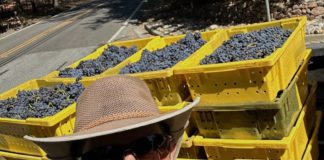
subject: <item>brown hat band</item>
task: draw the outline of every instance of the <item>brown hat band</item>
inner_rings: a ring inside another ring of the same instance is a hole
[[[79,131],[82,131],[87,130],[107,122],[119,120],[133,118],[141,118],[150,116],[154,116],[159,115],[159,113],[153,112],[140,111],[136,111],[134,112],[130,112],[114,114],[108,115],[97,119],[86,125],[82,127]]]

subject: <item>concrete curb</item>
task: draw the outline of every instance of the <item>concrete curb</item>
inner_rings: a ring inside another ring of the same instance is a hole
[[[311,35],[306,35],[306,44],[322,43],[324,43],[324,34],[315,34]]]
[[[146,23],[144,25],[145,30],[150,34],[156,36],[163,36],[163,33],[162,33],[158,31],[153,29],[153,26],[150,25]]]

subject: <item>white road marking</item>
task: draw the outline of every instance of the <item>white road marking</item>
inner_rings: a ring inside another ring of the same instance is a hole
[[[19,30],[5,36],[0,38],[0,40],[4,39],[15,34],[27,29],[36,25],[44,21],[40,21],[36,23],[31,25]]]
[[[124,29],[128,24],[129,22],[133,17],[139,9],[140,9],[144,2],[148,1],[146,0],[142,0],[138,6],[137,7],[128,18],[122,25],[120,29],[119,27],[119,30],[106,42],[108,43],[112,42]]]

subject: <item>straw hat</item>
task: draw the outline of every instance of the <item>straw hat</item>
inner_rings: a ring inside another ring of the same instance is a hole
[[[95,148],[109,144],[127,144],[132,141],[147,135],[154,133],[164,133],[166,132],[174,137],[179,138],[183,133],[185,126],[189,119],[192,108],[198,103],[198,99],[181,109],[177,111],[161,114],[152,97],[148,88],[144,82],[136,78],[128,76],[121,76],[119,75],[100,79],[94,82],[84,90],[77,102],[77,106],[75,128],[75,133],[70,135],[55,137],[39,138],[28,136],[23,137],[34,142],[44,150],[49,158],[62,159],[68,159],[72,157],[77,157]]]

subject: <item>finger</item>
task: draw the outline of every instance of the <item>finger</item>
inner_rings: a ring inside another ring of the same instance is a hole
[[[137,159],[133,156],[135,155],[129,154],[127,154],[124,158],[124,160],[135,160]]]

